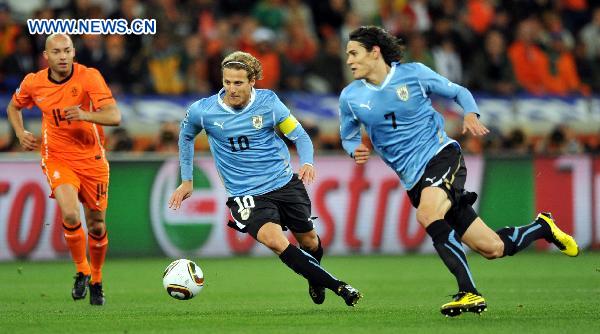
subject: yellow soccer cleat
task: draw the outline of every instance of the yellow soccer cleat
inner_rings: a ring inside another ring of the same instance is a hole
[[[487,310],[487,305],[484,298],[480,295],[474,293],[468,292],[460,292],[453,296],[453,301],[442,305],[440,312],[447,317],[452,317],[460,315],[464,312],[471,312],[479,314]]]
[[[573,237],[560,230],[555,223],[553,218],[551,214],[546,212],[540,212],[535,220],[541,220],[547,223],[551,230],[552,237],[547,240],[557,246],[561,251],[563,253],[569,256],[574,257],[579,254],[579,249],[577,244]]]

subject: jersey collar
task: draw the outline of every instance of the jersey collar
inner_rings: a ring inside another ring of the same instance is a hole
[[[248,103],[242,110],[238,110],[234,109],[227,105],[226,104],[223,100],[221,96],[225,91],[225,89],[221,88],[217,95],[218,99],[218,102],[221,107],[227,111],[234,114],[238,114],[247,110],[251,107],[255,99],[256,93],[255,89],[253,88],[252,88],[249,102]]]
[[[386,77],[383,83],[379,86],[374,85],[369,83],[364,79],[360,79],[366,87],[373,90],[379,91],[386,87],[389,82],[393,76],[395,72],[397,63],[396,62],[392,62],[390,71]]]
[[[53,83],[56,84],[62,84],[70,80],[74,73],[75,69],[74,62],[72,65],[71,73],[61,81],[57,81],[51,77],[51,70],[48,66],[48,80]]]

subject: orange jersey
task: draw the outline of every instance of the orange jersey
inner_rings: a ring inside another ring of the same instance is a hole
[[[64,109],[73,106],[77,106],[86,111],[94,111],[108,104],[116,103],[111,92],[100,73],[95,69],[74,63],[71,75],[60,82],[52,79],[48,68],[26,76],[12,98],[13,104],[18,108],[30,108],[36,105],[42,112],[42,143],[40,149],[43,160],[54,159],[67,161],[74,167],[84,168],[89,162],[89,158],[104,159],[104,150],[103,146],[104,138],[102,127],[93,123],[84,121],[70,121],[64,118]]]

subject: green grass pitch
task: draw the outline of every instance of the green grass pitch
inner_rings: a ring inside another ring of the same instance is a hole
[[[468,256],[478,286],[490,306],[482,315],[466,314],[456,318],[444,318],[438,309],[455,291],[455,281],[437,257],[432,255],[325,257],[324,266],[336,276],[349,282],[363,293],[364,297],[355,308],[347,307],[340,298],[328,291],[324,305],[314,305],[308,297],[306,281],[289,270],[275,257],[214,259],[193,258],[205,272],[206,285],[201,294],[192,300],[180,301],[170,298],[162,287],[162,272],[171,259],[109,259],[105,265],[104,282],[107,304],[103,307],[91,307],[88,300],[74,302],[70,295],[74,267],[69,261],[51,262],[18,262],[0,263],[0,332],[5,333],[250,333],[409,333],[600,333],[600,253],[585,253],[576,258],[569,258],[559,253],[541,253],[527,252],[511,258],[489,261],[473,254]]]

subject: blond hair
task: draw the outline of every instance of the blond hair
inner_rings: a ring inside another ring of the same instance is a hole
[[[240,70],[244,70],[247,72],[249,80],[259,80],[263,78],[262,73],[262,66],[258,59],[248,53],[240,51],[237,51],[230,54],[224,58],[221,64],[222,69],[228,68]]]

